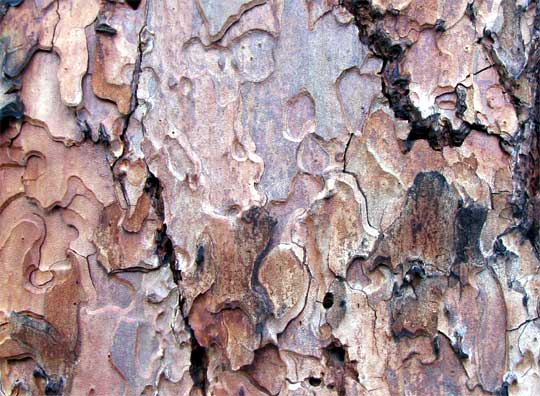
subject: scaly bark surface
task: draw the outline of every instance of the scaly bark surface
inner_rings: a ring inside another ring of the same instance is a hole
[[[148,396],[153,395],[219,396],[395,396],[539,395],[540,385],[540,2],[529,0],[0,0],[0,395]]]

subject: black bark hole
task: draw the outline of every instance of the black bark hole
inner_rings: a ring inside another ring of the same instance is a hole
[[[334,367],[339,367],[344,365],[346,357],[346,353],[345,349],[341,346],[333,344],[326,348],[326,351]]]
[[[329,292],[327,292],[324,297],[323,300],[323,307],[326,309],[328,309],[332,307],[334,303],[334,298],[333,293]]]
[[[205,257],[205,250],[203,245],[199,245],[197,249],[195,263],[199,266],[204,263]]]
[[[207,374],[208,360],[207,352],[205,347],[200,346],[195,340],[191,354],[190,361],[191,365],[189,371],[195,387],[201,389],[203,394],[205,394]]]
[[[126,0],[126,3],[133,9],[137,9],[139,6],[141,2],[141,0]]]

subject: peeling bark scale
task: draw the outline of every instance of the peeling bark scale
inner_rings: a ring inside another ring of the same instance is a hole
[[[0,396],[103,396],[473,396],[540,396],[540,0],[0,0]]]

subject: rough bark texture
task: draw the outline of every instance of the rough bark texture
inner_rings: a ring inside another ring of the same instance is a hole
[[[0,395],[124,395],[257,396],[352,395],[395,396],[540,395],[540,55],[540,1],[517,0],[0,0]]]

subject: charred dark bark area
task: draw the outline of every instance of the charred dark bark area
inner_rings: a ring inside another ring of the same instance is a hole
[[[383,60],[382,74],[382,91],[388,100],[390,106],[397,118],[408,121],[410,130],[404,149],[409,152],[415,140],[426,139],[434,150],[440,150],[446,146],[460,146],[472,129],[483,131],[487,130],[479,123],[471,123],[461,119],[466,106],[462,98],[459,85],[455,91],[458,98],[458,106],[454,114],[460,120],[461,124],[457,129],[452,126],[452,122],[445,116],[437,112],[425,118],[411,100],[409,91],[410,77],[400,71],[400,66],[403,56],[411,44],[408,40],[394,41],[384,29],[383,24],[385,12],[395,15],[399,15],[399,11],[391,9],[384,11],[372,6],[371,2],[367,0],[344,0],[343,3],[355,17],[355,20],[360,32],[360,41],[369,46],[372,52]],[[439,19],[431,28],[438,32],[444,32],[444,21]]]

